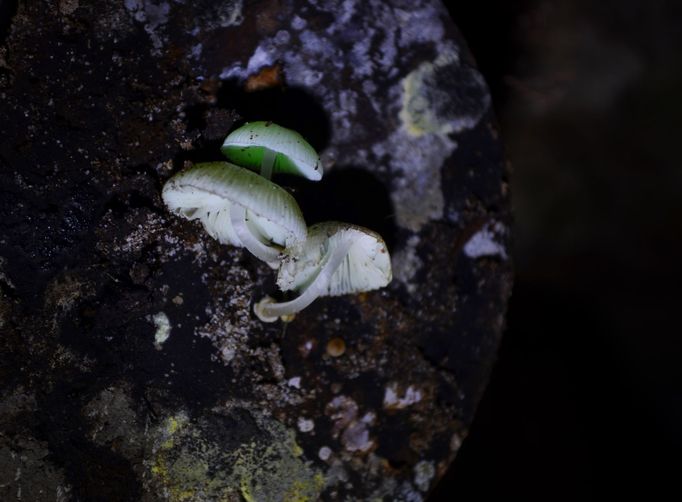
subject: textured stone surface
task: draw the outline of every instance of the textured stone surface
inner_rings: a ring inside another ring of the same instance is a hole
[[[0,491],[3,500],[423,500],[456,454],[488,375],[501,330],[510,281],[508,211],[504,165],[485,86],[445,10],[436,1],[173,1],[131,0],[98,4],[63,0],[59,2],[19,2],[0,46],[0,330]],[[158,195],[165,180],[189,162],[218,159],[221,140],[240,119],[271,119],[302,132],[322,154],[327,174],[319,184],[279,178],[298,198],[308,222],[337,219],[368,226],[384,235],[393,257],[395,281],[383,291],[316,301],[289,324],[263,324],[250,313],[253,302],[275,291],[273,271],[241,250],[217,244],[196,224],[168,215]]]

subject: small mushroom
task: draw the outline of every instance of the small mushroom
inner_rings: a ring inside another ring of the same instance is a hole
[[[335,296],[374,290],[388,285],[392,278],[391,261],[386,245],[380,235],[368,229],[350,224],[334,222],[326,222],[311,226],[308,230],[307,240],[299,243],[286,251],[281,262],[277,279],[278,286],[282,291],[295,290],[300,295],[291,301],[276,303],[269,296],[254,305],[254,311],[259,318],[265,322],[273,322],[279,317],[293,314],[302,310],[320,296]]]
[[[253,254],[273,267],[277,268],[282,250],[306,238],[306,226],[300,209],[294,198],[282,188],[257,174],[227,162],[211,162],[196,165],[175,175],[163,187],[162,198],[171,211],[191,220],[199,219],[208,233],[222,243],[245,247]]]
[[[270,122],[259,121],[247,123],[229,134],[225,139],[221,149],[222,153],[233,163],[256,171],[260,170],[260,175],[270,180],[273,171],[301,176],[314,181],[322,179],[322,165],[319,156],[313,148],[299,133]]]

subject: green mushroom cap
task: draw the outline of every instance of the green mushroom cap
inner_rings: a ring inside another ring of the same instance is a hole
[[[260,170],[265,156],[274,154],[274,163],[271,171],[301,176],[316,182],[322,178],[323,170],[319,155],[313,148],[299,133],[271,122],[257,121],[248,123],[237,129],[227,136],[221,148],[222,153],[232,162],[238,165],[256,171]]]

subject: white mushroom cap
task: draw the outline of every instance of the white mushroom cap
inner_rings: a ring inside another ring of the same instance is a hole
[[[308,234],[309,238],[286,250],[281,262],[277,282],[282,290],[296,290],[300,293],[295,299],[275,304],[269,296],[254,304],[254,312],[263,322],[274,322],[278,317],[289,316],[302,310],[320,296],[330,296],[367,291],[386,286],[392,278],[390,258],[383,239],[376,233],[364,228],[344,223],[326,222],[311,227]]]
[[[378,289],[389,284],[392,278],[391,260],[384,240],[375,232],[359,226],[336,222],[325,222],[309,227],[307,240],[298,244],[283,257],[276,282],[282,291],[293,290],[300,291],[308,286],[315,278],[329,252],[343,242],[352,242],[346,255],[331,277],[325,289],[319,296],[335,296]]]
[[[294,198],[282,188],[255,173],[226,162],[211,162],[199,164],[177,174],[164,185],[162,196],[164,201],[171,211],[190,219],[200,219],[208,233],[221,242],[241,246],[242,242],[231,223],[230,211],[232,207],[246,210],[246,224],[254,235],[280,247],[285,247],[306,238],[306,226],[300,209]]]
[[[274,162],[273,171],[297,175],[316,181],[322,178],[323,171],[320,157],[310,144],[297,132],[270,122],[258,121],[245,124],[228,135],[221,148],[222,153],[231,161],[241,166],[256,170],[260,169],[266,148],[276,153]]]

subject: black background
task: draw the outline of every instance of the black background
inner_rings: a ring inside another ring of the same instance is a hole
[[[680,301],[682,234],[682,170],[679,149],[682,132],[682,1],[484,0],[476,2],[454,2],[448,7],[489,83],[512,171],[512,194],[515,217],[516,281],[499,359],[469,435],[453,465],[429,500],[610,500],[626,495],[652,500],[678,500],[682,422]]]

